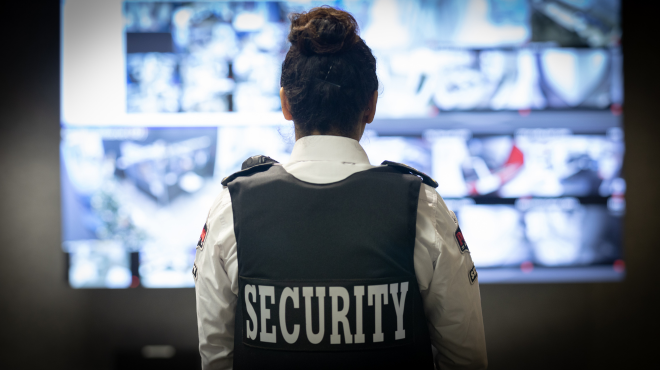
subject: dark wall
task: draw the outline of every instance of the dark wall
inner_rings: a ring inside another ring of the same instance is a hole
[[[64,281],[65,267],[60,245],[59,164],[59,4],[54,1],[47,5],[17,1],[3,12],[2,100],[0,138],[0,367],[6,369],[111,369],[115,350],[122,348],[135,348],[147,344],[171,344],[180,349],[195,349],[197,338],[193,289],[136,290],[71,290]],[[625,248],[628,276],[624,283],[577,284],[482,285],[482,301],[491,369],[526,369],[577,368],[612,369],[649,367],[659,345],[660,313],[655,269],[659,256],[657,244],[660,181],[658,163],[660,156],[660,104],[656,90],[660,85],[657,46],[659,16],[643,1],[624,3],[626,176],[628,180],[627,213],[625,220]]]

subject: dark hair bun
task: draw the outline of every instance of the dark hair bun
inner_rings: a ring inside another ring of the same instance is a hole
[[[349,137],[356,133],[364,113],[378,86],[376,71],[376,61],[370,49],[358,35],[358,24],[352,15],[344,11],[325,6],[312,9],[308,12],[298,13],[291,16],[291,30],[288,38],[291,44],[283,63],[280,83],[286,96],[297,134],[304,136],[314,133],[341,135]]]
[[[309,12],[295,13],[291,15],[291,30],[289,36],[289,40],[291,44],[297,47],[300,52],[307,55],[314,54],[332,54],[348,50],[357,43],[360,39],[358,35],[359,28],[356,20],[351,14],[327,6],[312,8]]]

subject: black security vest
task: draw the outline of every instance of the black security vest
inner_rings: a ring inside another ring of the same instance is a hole
[[[328,184],[312,184],[299,180],[285,171],[281,165],[266,164],[224,181],[230,191],[237,244],[239,291],[235,320],[234,369],[378,369],[389,368],[412,369],[433,369],[431,344],[413,264],[418,196],[422,179],[390,167],[380,167],[356,173],[341,181]]]

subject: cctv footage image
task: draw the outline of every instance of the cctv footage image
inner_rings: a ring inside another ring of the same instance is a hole
[[[94,7],[81,0],[62,3],[61,132],[60,155],[63,250],[66,256],[69,284],[75,288],[181,288],[194,286],[192,270],[196,244],[209,207],[222,190],[221,179],[237,171],[247,157],[263,153],[285,164],[295,143],[292,123],[282,117],[279,94],[281,66],[288,49],[289,14],[325,4],[347,10],[357,18],[361,36],[376,55],[379,97],[376,115],[360,142],[374,166],[386,160],[404,163],[432,176],[439,184],[437,191],[457,216],[482,283],[589,282],[622,280],[625,275],[622,235],[626,187],[624,168],[623,83],[619,0],[399,0],[170,2],[112,0]],[[106,13],[95,22],[83,22],[80,14]]]

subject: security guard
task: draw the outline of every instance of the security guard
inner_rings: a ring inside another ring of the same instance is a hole
[[[293,15],[289,39],[292,45],[283,64],[281,97],[284,117],[295,122],[296,140],[289,163],[282,165],[267,157],[259,156],[246,160],[242,170],[224,179],[222,192],[212,206],[199,241],[193,272],[195,277],[200,350],[204,369],[309,369],[433,368],[450,369],[486,369],[487,362],[477,274],[455,216],[435,190],[437,184],[432,178],[408,166],[386,161],[380,166],[372,166],[359,142],[366,124],[373,121],[377,100],[376,63],[371,51],[357,34],[357,24],[351,14],[327,7]],[[432,346],[438,351],[433,360]]]

